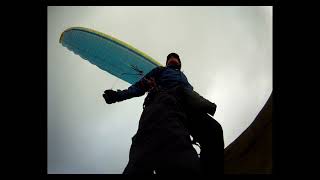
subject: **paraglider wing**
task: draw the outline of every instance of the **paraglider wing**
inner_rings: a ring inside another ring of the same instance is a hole
[[[82,57],[84,59],[95,65],[101,69],[131,84],[133,84],[138,81],[146,74],[154,68],[158,66],[162,66],[161,64],[149,56],[128,44],[115,38],[97,31],[86,28],[80,27],[74,27],[66,30],[61,34],[59,42],[65,47]]]

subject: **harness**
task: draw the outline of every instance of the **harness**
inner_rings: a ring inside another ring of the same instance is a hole
[[[175,97],[178,103],[178,107],[179,105],[183,110],[186,114],[187,113],[184,107],[183,99],[181,95],[183,95],[180,93],[183,93],[182,88],[185,88],[181,85],[170,89],[166,89],[158,86],[150,91],[149,91],[147,96],[143,104],[143,108],[145,108],[152,103],[157,93],[166,92],[167,94]],[[191,142],[192,144],[198,146],[201,150],[201,145],[199,144],[199,140],[194,136],[190,130],[190,124],[188,125],[185,121],[184,125],[188,130],[190,135],[192,136]]]

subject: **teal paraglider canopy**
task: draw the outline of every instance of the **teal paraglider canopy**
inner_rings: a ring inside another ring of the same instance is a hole
[[[91,29],[80,27],[74,27],[66,30],[61,34],[59,42],[64,46],[76,54],[105,71],[131,84],[133,84],[141,79],[145,75],[154,68],[158,66],[162,66],[161,64],[149,56],[139,50],[128,44],[113,37]]]

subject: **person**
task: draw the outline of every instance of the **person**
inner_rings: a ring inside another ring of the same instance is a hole
[[[170,53],[167,58],[165,67],[157,67],[152,70],[137,82],[127,89],[115,91],[110,89],[105,91],[103,96],[107,104],[118,102],[135,97],[141,96],[148,92],[143,105],[143,111],[140,118],[137,133],[133,136],[129,154],[129,161],[123,172],[123,174],[160,174],[193,174],[198,175],[205,174],[209,174],[211,170],[221,168],[221,163],[217,166],[210,161],[217,161],[217,156],[212,156],[212,152],[218,152],[214,149],[222,149],[211,145],[210,137],[215,136],[221,144],[222,129],[207,113],[213,115],[216,110],[216,105],[205,99],[193,90],[193,86],[188,82],[187,78],[181,70],[181,61],[179,55],[175,53]],[[196,141],[207,150],[201,150],[200,159],[192,144]],[[219,135],[207,133],[214,129],[205,131],[199,130],[208,128],[210,127],[218,128]],[[200,117],[201,121],[207,122],[197,126],[194,120]],[[192,133],[194,141],[189,138]],[[210,136],[206,138],[202,138],[203,135]]]

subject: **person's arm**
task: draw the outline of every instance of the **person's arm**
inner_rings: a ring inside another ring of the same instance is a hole
[[[189,82],[187,78],[183,72],[181,72],[181,74],[183,78],[185,85],[186,88],[192,90],[193,90],[193,87]]]
[[[111,90],[106,90],[103,95],[103,96],[108,104],[109,104],[122,101],[128,99],[135,97],[138,97],[143,95],[153,87],[154,79],[160,69],[158,66],[157,68],[155,68],[148,73],[142,78],[137,82],[129,87],[128,89],[115,91]]]

